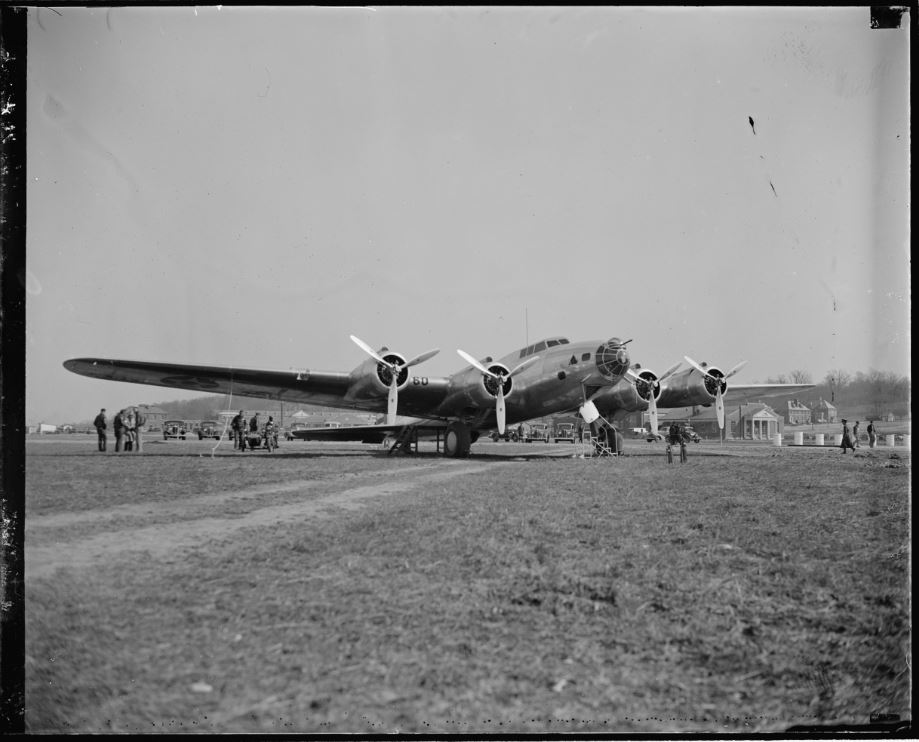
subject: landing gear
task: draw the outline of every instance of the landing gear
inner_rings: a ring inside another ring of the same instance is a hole
[[[463,458],[468,457],[472,440],[470,430],[466,424],[459,422],[453,422],[448,425],[444,433],[444,456],[454,458]]]

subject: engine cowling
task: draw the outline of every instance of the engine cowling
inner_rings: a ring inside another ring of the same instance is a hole
[[[655,394],[655,399],[660,399],[661,389],[656,383],[658,378],[657,374],[649,369],[643,369],[637,374],[639,378],[632,383],[623,381],[610,388],[599,393],[593,400],[599,409],[633,412],[647,409],[651,393]]]
[[[722,396],[727,392],[728,386],[727,381],[723,379],[725,375],[719,367],[705,365],[705,369],[709,376],[701,374],[695,369],[688,369],[674,374],[662,383],[660,389],[660,394],[657,398],[658,405],[665,407],[706,406],[714,403],[720,385]]]
[[[372,359],[368,359],[355,368],[350,375],[352,380],[346,399],[361,399],[386,398],[389,392],[392,379],[392,367]],[[384,348],[380,352],[380,357],[388,363],[398,363],[400,367],[397,382],[397,388],[401,389],[408,383],[409,375],[409,369],[405,366],[406,360],[402,354],[395,352],[389,351]]]

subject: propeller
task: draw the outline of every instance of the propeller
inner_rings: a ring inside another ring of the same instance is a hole
[[[625,374],[631,384],[635,385],[639,381],[649,385],[651,387],[648,401],[649,421],[651,432],[655,437],[658,433],[658,415],[656,403],[656,392],[659,387],[660,383],[674,373],[680,366],[682,362],[678,362],[665,371],[660,377],[653,381],[643,378],[637,374],[630,367]]]
[[[397,412],[399,375],[403,369],[419,364],[439,353],[439,349],[434,349],[421,354],[407,361],[403,364],[387,360],[365,343],[354,335],[350,335],[351,340],[375,360],[390,370],[391,378],[389,389],[387,412],[387,425],[394,425]]]
[[[472,366],[497,382],[496,409],[496,415],[499,434],[503,434],[505,430],[506,408],[504,394],[504,382],[538,360],[539,356],[532,356],[517,366],[506,375],[496,373],[486,367],[476,359],[462,350],[457,349],[458,354]]]
[[[704,367],[685,355],[684,358],[690,365],[704,376],[714,381],[716,389],[715,394],[715,404],[719,428],[723,432],[725,419],[725,413],[723,397],[723,381],[737,373],[746,365],[747,361],[742,361],[736,365],[726,374],[722,377],[714,376]]]

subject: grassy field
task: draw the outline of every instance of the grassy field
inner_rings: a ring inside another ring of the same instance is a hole
[[[686,465],[667,465],[661,446],[627,440],[626,457],[596,460],[571,458],[571,445],[476,444],[468,461],[450,461],[425,452],[411,457],[385,456],[372,447],[290,442],[277,453],[234,453],[228,445],[194,441],[147,444],[144,454],[97,454],[89,437],[82,441],[30,441],[27,448],[26,599],[26,720],[28,732],[586,733],[773,732],[799,724],[867,723],[872,712],[910,716],[910,452],[878,450],[843,456],[835,449],[774,447],[765,444],[693,445]]]

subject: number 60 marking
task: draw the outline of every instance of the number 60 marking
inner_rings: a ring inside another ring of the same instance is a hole
[[[428,385],[428,377],[423,377],[413,376],[413,385],[420,385],[424,386]]]

